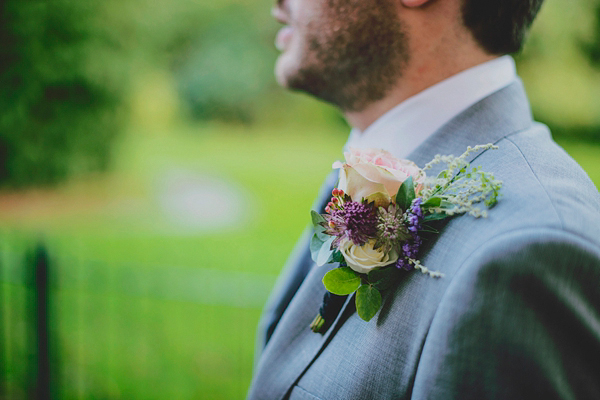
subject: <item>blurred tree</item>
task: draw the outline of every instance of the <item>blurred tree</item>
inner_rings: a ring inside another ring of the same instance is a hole
[[[118,108],[123,97],[124,72],[110,67],[99,69],[98,64],[110,64],[110,56],[118,48],[118,44],[97,20],[98,6],[103,2],[59,0],[0,0],[0,142],[0,185],[14,187],[38,184],[52,184],[78,173],[105,169],[108,164],[111,144],[120,129]]]
[[[600,69],[600,2],[594,6],[593,12],[595,17],[594,22],[594,31],[591,40],[583,40],[579,43],[581,43],[581,47],[584,52],[587,56],[591,64],[596,67]]]
[[[259,106],[276,86],[273,76],[273,69],[276,53],[273,43],[275,23],[271,19],[266,8],[238,6],[229,7],[217,14],[199,38],[193,43],[175,68],[178,85],[178,90],[192,117],[198,119],[218,119],[248,123],[252,121]],[[269,19],[270,24],[264,24],[265,17]]]

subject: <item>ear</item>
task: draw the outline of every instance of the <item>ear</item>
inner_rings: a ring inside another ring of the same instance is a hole
[[[405,7],[414,8],[420,7],[429,2],[431,0],[401,0],[402,3]]]

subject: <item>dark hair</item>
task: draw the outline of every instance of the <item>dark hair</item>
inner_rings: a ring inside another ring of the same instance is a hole
[[[542,4],[543,0],[463,0],[462,11],[463,24],[470,30],[474,38],[483,49],[490,54],[505,54],[517,52],[521,49],[526,32],[533,21]]]

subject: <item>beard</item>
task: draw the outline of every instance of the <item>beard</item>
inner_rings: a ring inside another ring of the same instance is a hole
[[[305,24],[305,51],[298,64],[296,71],[287,76],[286,86],[291,89],[305,92],[332,104],[347,112],[358,112],[363,110],[370,104],[383,98],[402,75],[404,68],[409,59],[407,40],[398,16],[394,0],[326,0],[327,4],[321,18]]]

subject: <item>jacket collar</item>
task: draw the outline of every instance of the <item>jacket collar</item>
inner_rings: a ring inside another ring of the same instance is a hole
[[[533,120],[528,100],[521,81],[519,80],[480,101],[454,118],[436,132],[410,154],[407,158],[421,167],[434,158],[436,154],[460,156],[469,146],[474,146],[479,144],[496,143],[503,138],[511,134],[528,128],[533,124]],[[469,163],[479,155],[472,154],[468,158]]]

